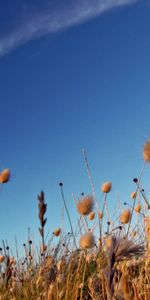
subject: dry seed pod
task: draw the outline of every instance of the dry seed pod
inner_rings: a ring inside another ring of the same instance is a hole
[[[94,236],[91,232],[87,232],[89,233],[85,233],[82,237],[81,235],[80,242],[80,247],[83,249],[93,248],[95,245],[95,240]]]
[[[59,236],[61,232],[61,228],[57,228],[59,229],[55,229],[53,233],[57,238]]]
[[[9,181],[10,177],[10,170],[8,169],[4,169],[0,174],[0,183],[7,183]]]
[[[77,204],[77,209],[79,214],[84,215],[88,215],[92,212],[94,204],[93,197],[91,196],[84,196]]]
[[[89,215],[89,220],[93,220],[95,217],[95,212],[92,211]]]
[[[127,224],[129,221],[131,217],[131,210],[129,209],[125,209],[127,210],[124,210],[120,216],[120,220],[122,224]]]
[[[143,153],[143,157],[146,162],[150,163],[150,140],[146,142],[144,146]]]
[[[106,193],[110,192],[110,191],[112,187],[112,183],[110,182],[106,182],[104,183],[103,183],[101,187],[101,191],[104,193]]]

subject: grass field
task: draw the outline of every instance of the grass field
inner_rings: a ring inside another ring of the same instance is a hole
[[[66,216],[70,225],[70,232],[65,232],[60,228],[56,228],[53,233],[48,242],[45,236],[45,232],[47,208],[44,192],[41,192],[38,197],[38,208],[40,248],[37,248],[29,237],[27,244],[23,244],[24,252],[24,260],[10,255],[10,249],[3,240],[0,250],[0,299],[16,300],[23,299],[38,300],[42,299],[49,300],[75,300],[79,299],[108,300],[112,299],[125,300],[135,299],[136,300],[150,300],[150,229],[149,202],[142,186],[141,181],[144,175],[144,166],[141,172],[139,178],[133,178],[134,191],[130,194],[130,203],[124,203],[124,208],[118,208],[118,217],[114,221],[108,209],[107,203],[113,184],[110,182],[104,182],[101,186],[101,192],[103,196],[103,203],[101,211],[99,208],[99,203],[96,198],[94,187],[86,154],[84,152],[84,157],[92,191],[91,195],[86,195],[82,194],[80,199],[74,201],[78,217],[78,221],[76,225],[72,224],[72,219],[64,196],[63,183],[59,184]],[[150,163],[150,140],[144,144],[143,153],[144,165]],[[0,174],[0,184],[9,184],[10,173],[9,169],[5,169]]]

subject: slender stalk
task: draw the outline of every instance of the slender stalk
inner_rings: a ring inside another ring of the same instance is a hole
[[[74,242],[75,247],[77,248],[76,242],[74,234],[72,225],[71,220],[68,209],[66,203],[63,190],[63,186],[62,188],[63,184],[62,183],[58,184],[60,185],[62,198],[64,205],[68,218],[71,230],[72,235]]]
[[[127,236],[128,236],[131,224],[134,210],[136,201],[136,199],[135,197],[133,204],[132,210],[131,213],[131,217],[129,223],[127,232]],[[138,179],[138,184],[136,190],[136,195],[139,188],[139,185],[142,178],[145,166],[145,162],[142,168],[141,172]]]

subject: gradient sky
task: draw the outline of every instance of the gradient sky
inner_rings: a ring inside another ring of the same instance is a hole
[[[131,178],[138,176],[143,164],[142,157],[142,150],[143,144],[150,136],[150,10],[149,1],[103,1],[99,0],[89,1],[77,1],[75,6],[73,1],[44,1],[32,1],[6,0],[0,2],[0,121],[1,125],[0,144],[0,169],[8,167],[11,171],[11,181],[0,188],[0,199],[1,203],[0,216],[1,228],[0,239],[6,239],[13,247],[15,234],[17,236],[19,248],[26,239],[29,225],[33,237],[38,240],[37,194],[44,189],[48,206],[46,230],[51,232],[61,225],[61,218],[62,202],[58,182],[64,181],[64,192],[74,222],[75,211],[71,195],[73,191],[78,198],[82,192],[90,193],[90,187],[82,154],[82,147],[86,149],[98,199],[101,199],[100,186],[106,180],[112,181],[113,189],[110,195],[109,207],[113,208],[116,204],[116,196],[119,191],[121,201],[128,201],[130,193],[135,188]],[[150,167],[147,166],[143,181],[147,194],[150,189]]]

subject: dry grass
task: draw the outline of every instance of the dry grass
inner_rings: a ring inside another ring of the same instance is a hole
[[[68,209],[63,190],[63,184],[60,182],[61,193],[63,202],[70,225],[71,233],[65,233],[63,228],[58,228],[54,230],[48,243],[45,237],[45,233],[47,205],[45,202],[45,196],[42,191],[38,197],[39,219],[40,224],[39,231],[41,238],[39,249],[35,250],[36,247],[29,238],[27,243],[23,244],[25,255],[22,260],[10,256],[10,249],[3,240],[0,250],[0,300],[61,300],[124,300],[150,300],[150,229],[149,206],[147,198],[141,185],[141,175],[139,179],[134,178],[135,190],[131,195],[132,201],[128,208],[118,213],[119,217],[115,221],[108,210],[106,199],[111,191],[112,184],[106,181],[101,187],[101,191],[104,195],[102,210],[99,210],[99,204],[95,196],[93,183],[87,159],[86,156],[86,164],[88,169],[88,173],[92,188],[93,196],[85,195],[75,204],[78,218],[77,225],[72,226],[72,219]],[[147,142],[144,147],[144,158],[146,162],[150,161],[149,156],[150,142]],[[0,174],[2,184],[9,182],[9,174],[5,172]],[[138,217],[140,215],[140,225]]]

